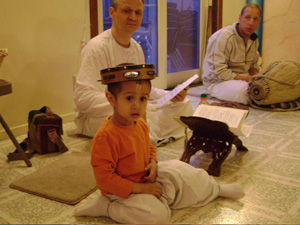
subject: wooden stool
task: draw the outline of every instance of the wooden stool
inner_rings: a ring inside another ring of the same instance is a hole
[[[28,167],[31,167],[32,165],[27,156],[17,141],[15,137],[8,126],[0,113],[0,121],[6,132],[15,146],[19,153],[20,158],[23,159]],[[12,87],[11,83],[4,80],[0,79],[0,96],[5,95],[12,93]],[[8,158],[10,161],[14,159],[12,159]]]
[[[224,123],[203,118],[191,116],[189,117],[180,116],[180,120],[190,128],[193,132],[192,136],[188,141],[186,138],[185,149],[180,160],[189,163],[191,157],[197,152],[201,150],[205,153],[212,153],[213,160],[209,167],[207,171],[210,175],[219,176],[221,170],[221,166],[229,154],[231,150],[233,144],[236,146],[238,151],[249,151],[243,144],[241,140],[234,134],[230,131],[228,126]]]

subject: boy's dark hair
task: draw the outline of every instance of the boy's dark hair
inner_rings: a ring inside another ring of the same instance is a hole
[[[119,3],[119,0],[112,0],[112,5],[111,6],[116,10]],[[142,0],[142,1],[144,5],[144,0]]]
[[[243,7],[241,11],[241,15],[243,15],[246,8],[255,8],[259,9],[260,15],[261,18],[262,12],[262,11],[260,7],[258,7],[260,6],[254,3],[249,3],[247,4]]]
[[[121,82],[116,82],[118,83],[113,83],[107,84],[107,88],[108,92],[110,92],[116,99],[118,94],[121,90]]]
[[[121,90],[121,84],[126,82],[117,82],[115,83],[111,83],[107,84],[107,88],[108,92],[110,92],[116,99],[117,97],[117,95],[121,92],[122,88]],[[137,83],[148,82],[150,85],[150,89],[151,87],[151,81],[149,80],[133,80],[137,82]]]

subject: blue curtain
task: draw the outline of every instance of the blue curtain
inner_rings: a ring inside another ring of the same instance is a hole
[[[261,20],[259,25],[255,33],[259,36],[259,48],[258,50],[261,55],[262,53],[262,44],[263,28],[263,10],[264,0],[248,0],[246,1],[247,5],[249,3],[254,3],[260,6],[260,7],[262,11]]]

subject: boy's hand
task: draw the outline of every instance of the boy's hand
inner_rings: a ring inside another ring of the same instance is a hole
[[[157,174],[157,164],[155,160],[151,159],[149,164],[145,167],[145,170],[148,171],[148,176],[145,176],[144,178],[147,183],[153,183],[155,181]]]
[[[132,193],[141,194],[149,194],[153,195],[158,198],[160,198],[162,194],[162,187],[157,183],[134,183],[134,184],[133,188]]]

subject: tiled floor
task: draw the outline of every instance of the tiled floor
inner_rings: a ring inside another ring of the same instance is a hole
[[[250,138],[241,137],[243,142],[248,148],[249,152],[240,152],[232,151],[222,167],[221,176],[214,178],[220,183],[239,182],[243,187],[246,194],[242,199],[234,200],[219,198],[201,208],[189,208],[173,211],[170,223],[197,224],[300,224],[300,111],[290,112],[270,112],[251,109],[245,123],[254,126]],[[18,191],[7,187],[10,183],[64,156],[59,154],[37,155],[32,158],[33,167],[28,169],[23,161],[7,163],[6,155],[15,149],[9,139],[0,142],[0,224],[83,224],[116,223],[105,217],[94,218],[84,217],[79,218],[72,215],[75,207],[85,204],[100,193],[94,193],[75,206],[67,205]],[[158,148],[158,154],[159,160],[178,159],[183,151],[183,139],[181,139]],[[64,140],[70,151],[88,151],[90,139],[79,137],[72,137],[65,135]],[[204,167],[202,163],[210,158],[199,152],[192,159],[191,164],[195,166]],[[190,97],[195,107],[199,102],[198,94],[201,89],[195,88],[190,91]],[[66,124],[64,128],[66,131],[72,128],[74,124]],[[17,137],[20,142],[25,135]]]

